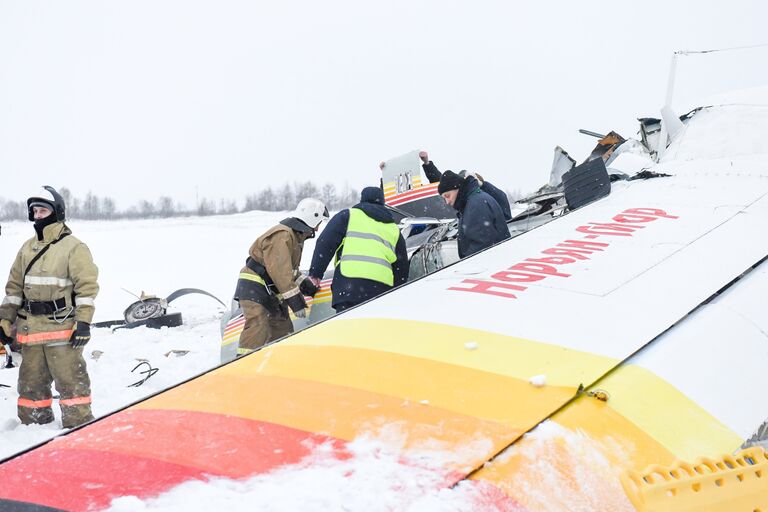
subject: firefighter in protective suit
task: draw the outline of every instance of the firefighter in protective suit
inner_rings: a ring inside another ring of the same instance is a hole
[[[44,194],[27,199],[29,220],[34,222],[35,236],[24,243],[13,264],[6,287],[6,295],[0,308],[0,337],[4,343],[10,341],[12,323],[16,322],[17,340],[22,347],[22,360],[18,381],[18,416],[23,424],[45,424],[53,421],[51,382],[55,383],[59,396],[63,427],[70,428],[92,420],[90,381],[82,354],[84,345],[90,340],[90,323],[94,314],[94,301],[99,288],[97,283],[98,271],[87,245],[71,235],[72,231],[65,224],[65,206],[62,196],[53,188],[46,185]]]
[[[312,198],[300,200],[292,217],[285,219],[259,237],[251,246],[246,263],[240,273],[235,294],[245,317],[245,324],[239,340],[238,355],[243,355],[253,351],[267,343],[293,332],[293,327],[288,311],[289,307],[298,318],[306,318],[306,303],[301,293],[314,294],[305,292],[306,286],[312,286],[311,282],[299,273],[298,269],[301,259],[304,241],[313,237],[322,221],[329,219],[329,213],[323,202]]]

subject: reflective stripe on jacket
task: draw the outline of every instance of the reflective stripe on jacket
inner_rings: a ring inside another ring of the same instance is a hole
[[[295,233],[293,229],[282,224],[278,224],[259,237],[251,246],[249,250],[249,256],[256,262],[264,267],[269,277],[274,284],[275,292],[268,290],[267,285],[263,278],[246,265],[241,269],[235,294],[237,299],[250,300],[272,308],[277,307],[277,301],[284,300],[299,294],[299,289],[295,282],[295,278],[301,259],[304,239]]]
[[[392,265],[397,259],[395,248],[401,234],[396,224],[380,222],[371,218],[358,208],[349,208],[350,216],[346,234],[342,244],[341,258],[337,263],[341,272],[345,277],[356,278],[363,278],[393,286],[394,280]]]

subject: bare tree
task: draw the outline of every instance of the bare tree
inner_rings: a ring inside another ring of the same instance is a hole
[[[176,212],[175,211],[173,201],[171,197],[163,196],[158,199],[157,206],[157,212],[159,216],[165,218],[174,216]]]
[[[245,199],[245,203],[242,211],[245,212],[259,209],[258,198],[257,194],[248,194]]]
[[[244,207],[242,211],[251,211],[256,210],[267,211],[271,211],[275,210],[276,199],[274,191],[270,188],[265,189],[257,193],[249,194],[246,198]]]
[[[338,201],[338,197],[335,185],[331,183],[327,183],[323,185],[320,196],[322,200],[329,209],[336,209],[336,205]]]
[[[101,214],[102,218],[109,219],[115,218],[116,214],[116,203],[112,198],[106,197],[101,200]]]
[[[3,220],[26,220],[28,215],[26,202],[18,201],[5,201],[0,208],[0,217]]]
[[[81,210],[81,214],[83,218],[88,219],[95,219],[99,218],[100,214],[100,202],[99,198],[90,191],[87,194],[85,199],[82,204]]]
[[[72,200],[72,194],[70,190],[66,187],[61,187],[58,191],[59,193],[62,197],[65,203],[65,205],[69,206],[71,204]]]
[[[221,214],[230,214],[237,213],[238,210],[236,201],[231,199],[221,199],[219,202],[219,207],[216,213]]]
[[[276,199],[275,210],[288,210],[292,209],[295,205],[295,199],[293,191],[289,184],[285,184],[281,190],[276,194]]]
[[[70,202],[65,202],[67,215],[68,218],[81,218],[81,201],[77,198],[73,197]]]
[[[274,211],[278,210],[276,193],[270,187],[258,193],[257,202],[260,205],[258,209],[269,211]]]
[[[216,212],[215,206],[213,202],[207,199],[203,198],[199,202],[197,209],[197,214],[201,216],[207,216],[214,215]]]
[[[336,205],[335,204],[334,209],[342,209],[353,205],[359,202],[359,192],[355,189],[349,187],[348,184],[346,184],[341,192]]]
[[[142,200],[139,204],[138,209],[140,217],[147,218],[155,216],[155,206],[150,202],[146,200]]]
[[[320,194],[317,186],[311,181],[309,181],[302,183],[294,183],[294,201],[297,202],[305,198],[317,198]]]

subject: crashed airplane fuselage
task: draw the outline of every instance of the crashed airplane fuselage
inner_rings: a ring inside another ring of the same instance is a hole
[[[410,263],[409,282],[420,278],[459,261],[457,240],[458,228],[455,210],[447,205],[437,192],[437,183],[427,183],[417,151],[412,151],[382,163],[382,183],[386,204],[405,239]],[[610,155],[612,162],[622,151],[621,145],[626,141],[612,133],[602,138],[588,160],[579,166],[558,147],[555,151],[555,155],[550,182],[534,194],[518,201],[511,208],[512,217],[507,223],[511,237],[518,236],[572,210],[606,195],[610,192],[610,178],[604,163]],[[297,331],[335,315],[335,311],[331,306],[331,284],[334,271],[333,267],[325,273],[316,297],[305,297],[310,312],[307,318],[291,318]],[[222,319],[221,328],[222,335],[221,362],[231,361],[237,356],[239,339],[246,321],[237,302],[233,300],[229,314]],[[652,166],[650,153],[643,145],[627,145],[623,149],[631,147],[635,157]],[[614,171],[614,180],[618,174],[623,179],[632,179],[637,173],[629,175]]]

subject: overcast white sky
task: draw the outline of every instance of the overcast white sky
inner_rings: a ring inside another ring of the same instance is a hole
[[[559,144],[581,162],[596,141],[577,132],[578,128],[636,134],[636,117],[657,116],[664,99],[672,51],[742,46],[768,43],[768,4],[764,0],[605,2],[601,1],[511,2],[434,0],[265,2],[224,0],[0,1],[0,197],[24,199],[41,185],[68,186],[77,196],[91,191],[116,198],[121,209],[142,199],[170,195],[190,206],[199,197],[239,199],[261,188],[305,179],[359,187],[378,183],[378,162],[413,149],[427,149],[441,169],[473,169],[505,189],[534,190],[548,179],[553,147]],[[683,113],[698,97],[728,89],[768,84],[768,48],[681,58],[674,105]]]

